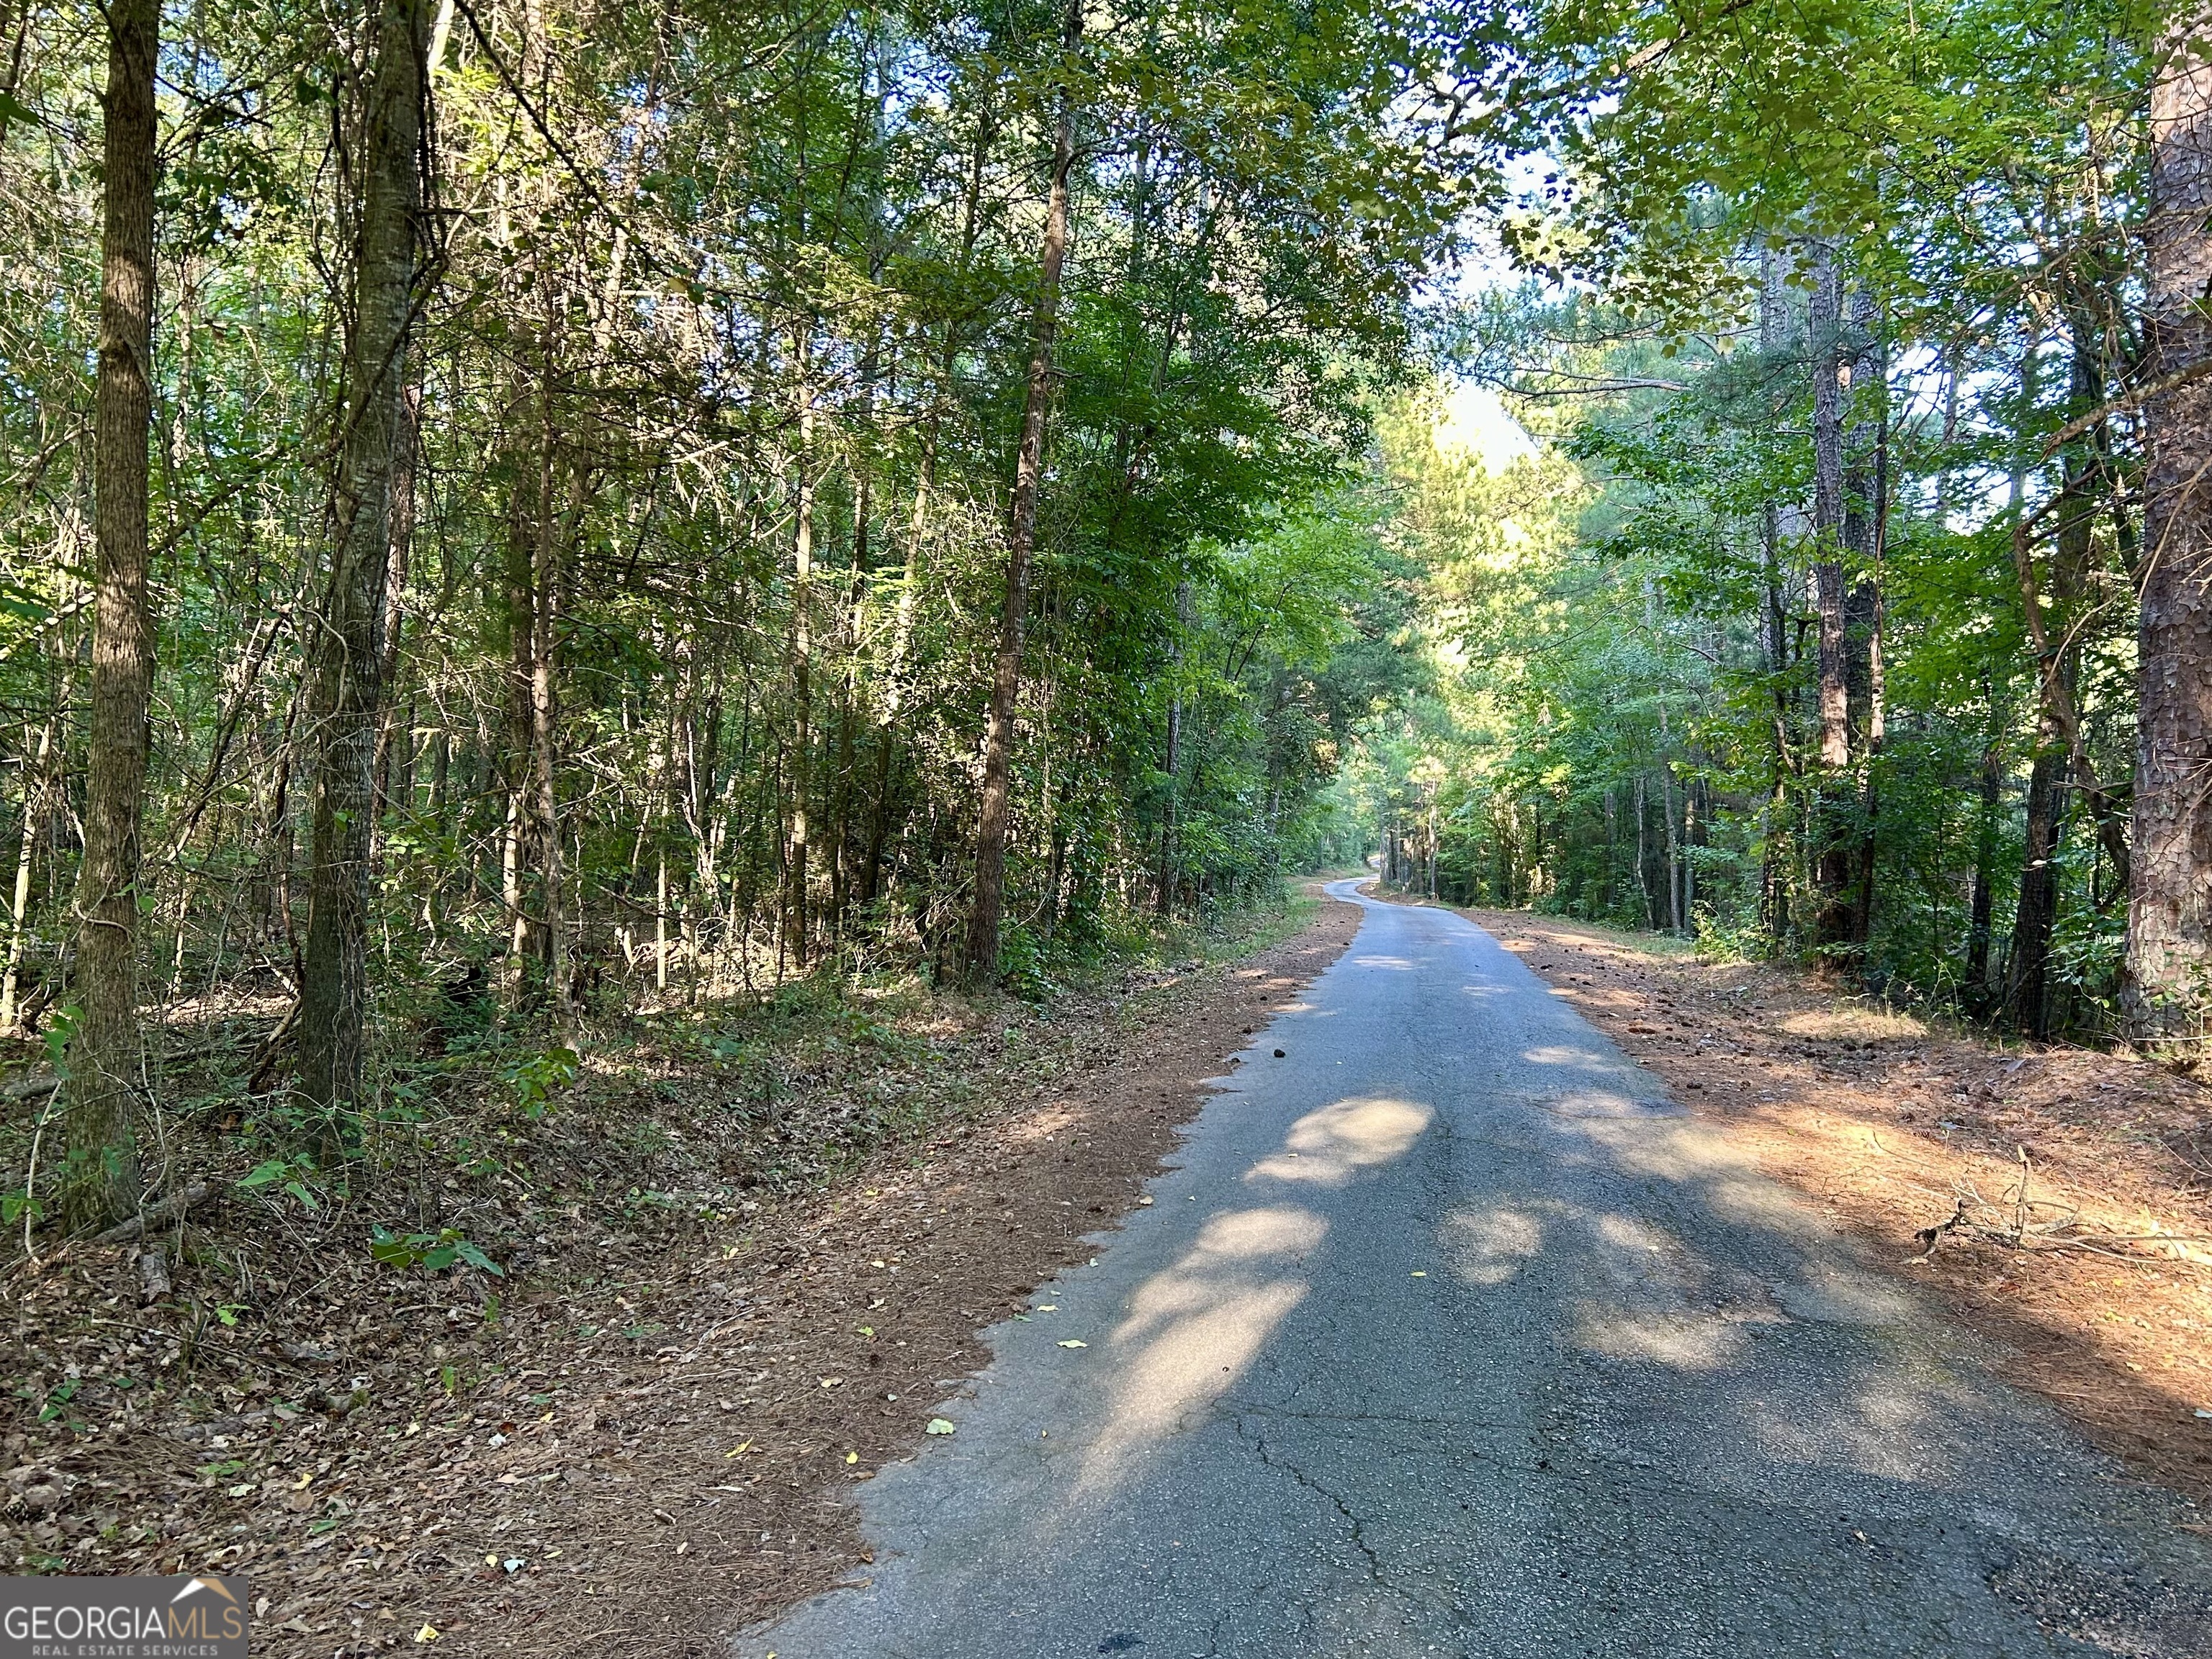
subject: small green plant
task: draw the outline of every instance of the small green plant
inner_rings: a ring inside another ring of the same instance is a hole
[[[0,1226],[10,1226],[27,1217],[34,1223],[44,1218],[43,1206],[35,1195],[27,1188],[12,1190],[0,1194]]]
[[[69,1047],[82,1021],[82,1005],[72,1001],[52,1012],[43,1037],[50,1062],[64,1082],[68,1077],[67,1057]]]
[[[316,1167],[312,1158],[301,1154],[276,1157],[264,1161],[237,1183],[242,1188],[276,1187],[296,1200],[305,1208],[313,1212],[320,1208]]]
[[[502,1069],[500,1075],[510,1090],[514,1110],[521,1116],[534,1121],[543,1118],[555,1094],[573,1085],[580,1073],[580,1060],[574,1048],[562,1046],[516,1060]]]
[[[82,1384],[82,1378],[70,1378],[57,1385],[44,1396],[37,1420],[42,1424],[61,1418],[71,1430],[82,1431],[87,1425],[78,1417],[71,1403]],[[26,1397],[31,1397],[27,1391],[24,1391]]]
[[[404,1269],[418,1266],[441,1272],[459,1262],[496,1276],[503,1276],[503,1270],[478,1246],[466,1239],[458,1230],[448,1226],[434,1233],[426,1231],[399,1235],[380,1227],[375,1230],[369,1249],[374,1259],[388,1266]]]

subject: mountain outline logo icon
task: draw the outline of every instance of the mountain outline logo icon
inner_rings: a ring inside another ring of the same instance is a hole
[[[173,1606],[203,1589],[210,1589],[234,1606],[238,1605],[234,1595],[218,1579],[196,1577],[190,1579],[169,1601]]]

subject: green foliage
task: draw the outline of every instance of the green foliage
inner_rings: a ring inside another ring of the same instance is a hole
[[[312,1212],[321,1208],[322,1182],[313,1160],[303,1154],[285,1154],[264,1159],[235,1184],[243,1188],[274,1188],[290,1196],[306,1209]]]
[[[370,1246],[370,1255],[382,1264],[403,1270],[420,1267],[439,1273],[459,1264],[496,1276],[503,1276],[503,1270],[480,1247],[468,1240],[459,1230],[448,1226],[434,1232],[420,1231],[400,1235],[380,1227],[375,1230]]]
[[[563,1133],[581,1053],[680,1012],[749,1099],[771,1091],[741,1004],[800,1019],[807,996],[916,970],[957,976],[973,894],[977,751],[1006,590],[1006,508],[1030,372],[1048,131],[1066,97],[1080,136],[1013,755],[1007,983],[1035,999],[1190,921],[1265,898],[1342,823],[1326,793],[1367,720],[1413,692],[1425,672],[1404,631],[1416,581],[1366,465],[1378,399],[1415,372],[1422,283],[1462,240],[1465,184],[1406,101],[1450,55],[1435,9],[1385,1],[1100,15],[1069,53],[1056,8],[564,15],[549,41],[534,11],[454,24],[429,82],[428,204],[406,375],[418,418],[392,587],[366,919],[368,1098],[316,1166],[299,1155],[328,1132],[293,1100],[317,738],[311,687],[331,582],[331,459],[349,426],[337,385],[353,322],[365,46],[351,14],[265,13],[222,1],[163,18],[150,518],[158,656],[137,920],[150,1069],[194,1072],[190,1094],[148,1090],[210,1169],[252,1165],[246,1188],[327,1212],[409,1158],[483,1174],[510,1167],[517,1142]],[[25,11],[0,130],[0,844],[29,872],[16,1008],[64,1062],[91,679],[92,367],[100,335],[103,32],[88,12]],[[503,68],[538,59],[526,111]],[[863,1024],[824,1042],[890,1043]]]
[[[500,1079],[508,1088],[513,1110],[519,1115],[532,1121],[544,1118],[556,1094],[573,1085],[580,1073],[580,1058],[573,1048],[563,1045],[509,1062],[500,1070]]]

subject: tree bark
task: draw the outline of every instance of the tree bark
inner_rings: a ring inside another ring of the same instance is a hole
[[[398,720],[399,706],[389,695],[397,680],[404,623],[403,604],[410,567],[416,521],[415,476],[422,390],[418,364],[416,373],[402,394],[400,429],[396,441],[388,496],[390,553],[385,598],[379,674],[380,689],[386,695],[380,718],[375,757],[375,796],[378,819],[392,806],[393,792],[391,787],[392,751],[396,742],[410,750],[414,742],[413,722]]]
[[[1846,610],[1846,674],[1850,696],[1850,737],[1856,781],[1853,886],[1846,935],[1856,962],[1862,959],[1870,935],[1876,875],[1877,765],[1886,734],[1883,647],[1884,602],[1881,586],[1887,489],[1887,358],[1872,295],[1862,285],[1853,298],[1850,452],[1844,507],[1844,544],[1856,568]]]
[[[531,909],[527,879],[538,840],[532,783],[537,590],[533,569],[534,529],[544,509],[535,495],[536,468],[512,431],[528,407],[528,396],[518,368],[507,407],[507,509],[503,569],[507,636],[505,754],[507,792],[507,817],[502,848],[502,895],[509,916],[513,991],[518,1005],[528,999],[544,958],[545,930]]]
[[[1851,759],[1844,529],[1844,447],[1841,344],[1840,283],[1832,248],[1816,244],[1814,283],[1810,310],[1814,414],[1815,550],[1813,573],[1818,623],[1818,762],[1820,772],[1814,814],[1816,841],[1814,854],[1815,891],[1811,933],[1814,947],[1828,949],[1850,944],[1852,866],[1846,774]]]
[[[100,319],[94,414],[97,588],[91,675],[90,755],[83,817],[83,852],[77,887],[75,982],[82,1000],[79,1024],[69,1046],[64,1213],[76,1227],[112,1220],[140,1200],[141,1176],[136,1140],[134,1078],[141,1061],[136,977],[142,818],[155,644],[149,594],[149,443],[150,432],[156,116],[155,79],[160,15],[158,0],[116,0],[112,3],[104,140],[105,185]]]
[[[51,714],[41,726],[33,757],[27,741],[23,768],[23,817],[10,911],[10,933],[3,977],[0,975],[0,1034],[12,1034],[17,1030],[17,995],[27,934],[27,912],[41,818],[46,815],[52,769],[55,718]]]
[[[532,552],[531,574],[534,595],[530,665],[530,733],[532,814],[537,830],[544,959],[550,1000],[557,1022],[566,1030],[574,1016],[574,989],[565,918],[565,860],[559,804],[559,644],[562,623],[562,557],[568,538],[559,510],[558,434],[556,429],[550,380],[555,319],[550,313],[545,321],[547,380],[540,388],[541,428],[537,458],[538,514]]]
[[[1969,1012],[1979,1013],[1987,1011],[1999,813],[2004,775],[2002,735],[2007,718],[1991,695],[1989,732],[1979,770],[1976,852],[1969,903],[1969,921],[1963,999]]]
[[[2067,763],[2062,742],[2047,714],[2038,722],[2038,751],[2032,765],[2027,799],[2026,846],[2011,948],[2008,959],[2006,1000],[2022,1034],[2039,1041],[2047,1039],[2051,1030],[2047,965],[2058,899],[2058,872],[2056,860],[2066,805]]]
[[[1832,249],[1817,246],[1810,319],[1814,398],[1815,597],[1819,619],[1818,695],[1820,765],[1834,772],[1850,764],[1849,696],[1845,654],[1844,572],[1842,562],[1844,507],[1844,441],[1841,384],[1839,281]]]
[[[1647,789],[1645,775],[1640,769],[1636,778],[1635,808],[1637,824],[1637,866],[1638,886],[1644,899],[1647,927],[1655,931],[1660,927],[1660,916],[1650,879],[1648,825]]]
[[[1073,93],[1064,88],[1059,96],[1045,229],[1039,259],[1038,283],[1031,328],[1031,352],[1011,514],[1003,605],[988,713],[982,786],[975,850],[975,889],[964,967],[969,982],[986,983],[996,975],[1005,898],[1005,854],[1010,812],[1012,749],[1026,618],[1028,580],[1041,492],[1045,422],[1049,400],[1059,316],[1060,281],[1068,236],[1074,114]],[[1083,27],[1082,0],[1071,0],[1064,16],[1063,62],[1071,70]]]
[[[1173,683],[1168,710],[1163,770],[1166,781],[1155,887],[1155,911],[1162,919],[1171,915],[1176,884],[1176,850],[1182,783],[1184,705],[1181,692],[1183,641],[1189,621],[1190,588],[1187,580],[1176,586],[1176,631],[1170,655],[1170,667]]]
[[[2038,654],[2039,717],[2027,798],[2024,862],[2007,975],[2006,1002],[2023,1034],[2039,1041],[2051,1036],[2054,1013],[2048,980],[2050,950],[2060,903],[2059,851],[2079,747],[2076,698],[2081,653],[2073,639],[2078,609],[2089,591],[2098,465],[2094,453],[2081,447],[2069,456],[2057,504],[2047,622],[2040,615],[2042,598],[2024,544],[2014,544],[2024,611],[2037,611],[2025,629]],[[2072,404],[2093,406],[2102,398],[2091,339],[2076,331],[2070,390]]]
[[[2203,1035],[2207,971],[2212,971],[2212,797],[2202,778],[2212,746],[2212,481],[2205,469],[2212,450],[2212,380],[2199,379],[2148,402],[2139,635],[2138,738],[2127,953],[2121,1000],[2130,1035],[2148,1046],[2191,1044]],[[2152,378],[2169,377],[2212,360],[2212,320],[2204,311],[2212,270],[2212,67],[2195,50],[2212,32],[2212,6],[2186,0],[2166,22],[2151,100],[2152,179],[2145,307]]]
[[[313,865],[300,1018],[301,1096],[313,1123],[313,1152],[325,1166],[345,1154],[362,1097],[374,751],[379,723],[385,592],[390,563],[391,484],[403,434],[416,255],[428,16],[423,0],[381,0],[374,69],[362,118],[362,210],[355,267],[354,323],[347,355],[331,566],[319,610],[310,702],[316,767],[313,805]]]
[[[808,343],[803,333],[799,342],[800,371],[798,394],[799,452],[795,459],[796,503],[790,653],[793,693],[793,760],[787,882],[787,929],[793,965],[803,970],[808,963],[810,945],[809,845],[811,784],[812,554],[816,495],[813,470],[814,402],[807,364]]]
[[[1781,504],[1770,501],[1763,505],[1759,520],[1764,612],[1762,643],[1772,704],[1771,787],[1764,834],[1759,915],[1761,932],[1778,947],[1789,931],[1789,784],[1792,769],[1790,690],[1785,678],[1789,665],[1781,554],[1783,523]],[[1778,356],[1789,334],[1786,292],[1782,283],[1780,264],[1770,248],[1762,251],[1759,316],[1760,349],[1768,362],[1767,374],[1776,376]],[[1610,870],[1613,801],[1608,791],[1608,905],[1611,900]],[[1782,416],[1782,398],[1770,394],[1769,405],[1778,421]]]

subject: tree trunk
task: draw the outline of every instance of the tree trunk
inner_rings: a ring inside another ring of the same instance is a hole
[[[1638,886],[1644,902],[1647,927],[1656,932],[1660,927],[1659,913],[1650,882],[1648,825],[1647,787],[1645,775],[1639,770],[1636,780],[1635,794],[1635,812],[1637,823],[1637,866]]]
[[[1815,281],[1809,313],[1813,367],[1815,549],[1814,571],[1818,625],[1819,798],[1814,817],[1818,842],[1814,854],[1816,891],[1812,936],[1816,948],[1850,943],[1851,860],[1846,772],[1851,761],[1847,606],[1844,564],[1844,444],[1840,330],[1840,288],[1832,250],[1822,243],[1815,250]]]
[[[1884,603],[1881,586],[1887,510],[1888,426],[1886,392],[1887,359],[1873,299],[1863,286],[1854,296],[1852,309],[1854,350],[1850,391],[1856,417],[1851,426],[1851,466],[1846,482],[1844,542],[1856,570],[1847,605],[1846,654],[1852,758],[1856,774],[1856,867],[1846,937],[1856,961],[1861,960],[1869,939],[1875,895],[1878,802],[1876,769],[1885,735],[1885,694],[1882,650]]]
[[[1605,920],[1613,914],[1617,898],[1616,852],[1618,837],[1616,788],[1609,786],[1604,791],[1602,799],[1605,840],[1604,843],[1602,900],[1596,919]]]
[[[2072,641],[2080,606],[2089,592],[2098,465],[2094,453],[2078,448],[2069,456],[2059,493],[2051,570],[2048,620],[2039,612],[2042,601],[2025,542],[2015,537],[2014,549],[2024,611],[2037,611],[2026,630],[2038,653],[2039,720],[2027,799],[2023,872],[2008,968],[2006,1002],[2023,1034],[2046,1041],[2053,1027],[2047,967],[2061,894],[2057,859],[2078,749],[2076,696],[2081,652]],[[2069,403],[2076,408],[2093,408],[2102,400],[2102,384],[2087,335],[2076,332]]]
[[[1842,562],[1844,514],[1844,440],[1841,386],[1839,283],[1832,251],[1822,244],[1816,249],[1815,284],[1811,306],[1814,464],[1815,596],[1819,618],[1818,692],[1820,766],[1833,772],[1849,766],[1849,697],[1845,651],[1844,572]]]
[[[545,933],[532,910],[527,876],[536,860],[535,794],[532,786],[533,745],[533,667],[537,625],[533,554],[536,526],[544,509],[535,499],[536,469],[516,430],[526,417],[530,393],[520,363],[512,369],[503,436],[507,502],[503,569],[507,653],[505,678],[507,817],[502,848],[502,897],[508,913],[512,999],[520,1006],[535,994],[536,980],[542,974]]]
[[[374,74],[362,117],[362,210],[355,268],[354,323],[347,356],[331,568],[319,609],[311,697],[316,769],[313,807],[313,867],[300,1015],[301,1097],[313,1121],[313,1151],[325,1166],[343,1155],[362,1097],[374,763],[394,463],[402,441],[416,258],[427,21],[424,0],[381,0]]]
[[[403,605],[411,559],[416,516],[415,477],[421,396],[418,368],[415,381],[404,389],[401,406],[401,428],[396,441],[389,492],[390,565],[386,586],[379,685],[386,696],[380,718],[375,758],[375,794],[378,817],[391,810],[393,793],[390,785],[392,746],[397,742],[410,748],[414,740],[413,720],[398,721],[398,706],[388,695],[396,681],[403,634]]]
[[[787,883],[786,927],[793,963],[802,971],[808,964],[810,940],[809,879],[810,798],[811,791],[811,593],[815,498],[812,446],[814,426],[813,393],[808,378],[806,339],[803,334],[799,342],[800,368],[798,418],[799,449],[794,463],[797,482],[790,652],[794,707]]]
[[[986,983],[996,975],[1005,896],[1005,854],[1011,805],[1011,757],[1026,616],[1029,568],[1036,531],[1042,475],[1045,422],[1053,374],[1061,274],[1068,235],[1074,113],[1072,94],[1063,88],[1059,99],[1048,207],[1031,330],[1031,353],[1011,514],[1004,598],[988,714],[982,787],[975,840],[974,899],[964,967],[970,983]],[[1079,46],[1083,21],[1082,0],[1071,0],[1065,15],[1063,52],[1070,61]]]
[[[1761,513],[1762,584],[1765,611],[1762,644],[1771,700],[1770,793],[1763,831],[1759,914],[1759,928],[1771,945],[1778,946],[1789,930],[1789,857],[1788,791],[1791,768],[1790,690],[1785,678],[1787,644],[1780,560],[1780,510],[1770,501]],[[1610,820],[1612,798],[1608,793],[1607,807]],[[1763,336],[1768,326],[1762,317]]]
[[[1666,861],[1666,887],[1669,931],[1678,933],[1683,930],[1684,921],[1680,876],[1682,864],[1680,842],[1678,835],[1672,765],[1662,766],[1661,774],[1662,820]]]
[[[899,595],[894,609],[890,652],[884,676],[883,724],[878,744],[868,836],[860,895],[864,905],[877,898],[891,820],[894,769],[900,718],[904,706],[909,658],[921,580],[923,540],[929,518],[937,454],[937,434],[933,420],[924,434],[913,502],[909,514]]]
[[[1166,781],[1155,887],[1155,913],[1164,919],[1171,914],[1176,887],[1176,847],[1182,783],[1182,756],[1184,710],[1180,678],[1183,658],[1183,643],[1189,620],[1190,589],[1187,580],[1176,586],[1176,629],[1170,656],[1170,672],[1176,681],[1169,702],[1163,770]]]
[[[1779,580],[1770,587],[1773,625],[1769,663],[1774,684],[1771,743],[1771,773],[1764,830],[1759,916],[1761,930],[1772,947],[1778,948],[1789,936],[1791,922],[1790,902],[1791,867],[1790,787],[1792,769],[1789,730],[1789,692],[1784,683]]]
[[[556,1017],[565,1028],[574,1018],[574,989],[563,910],[565,863],[558,795],[558,650],[561,620],[561,556],[565,538],[561,514],[557,514],[556,443],[550,380],[541,390],[541,424],[536,495],[540,506],[532,553],[532,580],[534,592],[530,666],[531,787],[539,863],[544,955],[550,996]],[[551,363],[553,319],[547,317],[545,362]]]
[[[2047,973],[2050,945],[2057,908],[2058,875],[2056,860],[2066,805],[2067,760],[2062,740],[2047,713],[2038,723],[2038,750],[2031,769],[2027,803],[2027,833],[2023,867],[2008,969],[2007,1001],[2022,1033],[2039,1041],[2047,1039],[2051,1028]]]
[[[11,1034],[17,1030],[18,990],[27,934],[27,915],[40,819],[46,815],[54,769],[53,744],[55,717],[51,714],[41,726],[34,757],[27,753],[25,757],[23,821],[10,911],[11,929],[4,975],[0,980],[0,1034]]]
[[[1964,988],[1966,1006],[1971,1012],[1984,1012],[1987,1006],[1999,812],[2004,775],[2002,741],[2005,717],[1992,696],[1990,712],[1990,727],[1980,768],[1976,854],[1969,903],[1969,923]]]
[[[2121,999],[2130,1036],[2150,1046],[2194,1042],[2202,1033],[2207,975],[2212,969],[2212,799],[2200,776],[2212,737],[2212,482],[2204,475],[2204,457],[2212,454],[2212,380],[2199,379],[2148,402],[2143,551],[2139,624],[2138,738],[2127,955]],[[2151,95],[2152,172],[2146,310],[2152,379],[2200,368],[2212,359],[2212,322],[2203,309],[2212,268],[2212,66],[2197,55],[2197,43],[2212,32],[2212,7],[2188,0],[2166,21]]]
[[[90,756],[83,815],[83,853],[77,886],[75,984],[81,998],[81,1018],[68,1050],[66,1218],[79,1227],[113,1219],[138,1203],[142,1188],[134,1124],[141,1039],[135,1003],[142,814],[155,645],[149,595],[149,453],[154,292],[154,191],[156,161],[155,70],[160,12],[156,0],[115,0],[110,8],[109,73],[105,107],[105,186],[100,322],[94,413],[97,586],[91,678]]]
[[[846,595],[842,610],[838,647],[846,662],[840,692],[830,850],[832,860],[831,926],[842,939],[854,888],[853,832],[854,750],[859,685],[860,644],[863,630],[872,478],[864,473],[854,492],[854,519]],[[864,411],[864,419],[871,418],[872,411]]]

